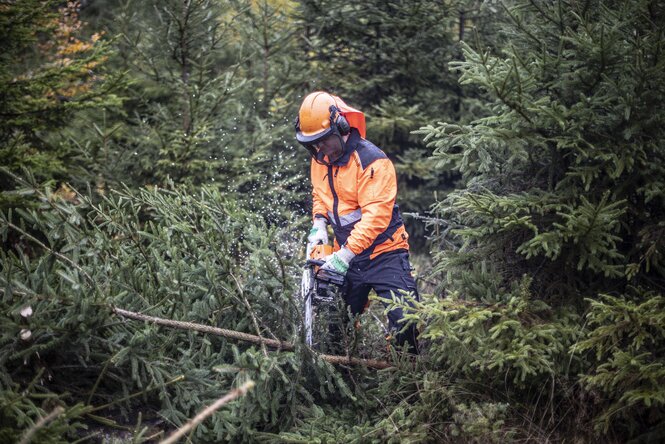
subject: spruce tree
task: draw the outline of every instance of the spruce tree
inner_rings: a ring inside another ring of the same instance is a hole
[[[29,0],[20,2],[3,2],[0,6],[0,43],[3,49],[0,59],[0,155],[4,167],[16,173],[27,167],[41,179],[71,180],[75,176],[86,176],[86,158],[89,154],[89,148],[72,145],[62,133],[82,110],[97,112],[104,108],[119,105],[119,100],[115,93],[121,85],[119,76],[111,75],[105,70],[105,64],[110,52],[109,43],[101,33],[86,33],[78,14],[78,5],[72,2],[62,6],[62,2]],[[11,180],[6,176],[0,179],[0,187],[6,189]]]
[[[434,206],[440,219],[436,270],[442,278],[440,290],[447,298],[430,300],[421,311],[429,323],[424,335],[437,341],[432,351],[443,362],[475,380],[494,381],[497,387],[512,379],[507,395],[528,401],[549,378],[553,392],[548,398],[572,409],[569,425],[583,412],[572,398],[574,384],[582,384],[576,396],[595,407],[584,412],[593,420],[595,433],[646,439],[663,439],[664,405],[662,348],[665,325],[659,315],[665,272],[662,261],[664,204],[663,169],[664,114],[660,105],[665,94],[663,44],[665,11],[659,2],[512,2],[499,3],[508,19],[501,28],[508,44],[500,50],[464,45],[464,59],[452,64],[463,84],[482,88],[491,98],[491,114],[466,125],[450,123],[426,126],[420,132],[435,150],[434,159],[441,171],[457,171],[463,178],[463,187]],[[578,426],[577,433],[592,433]]]
[[[133,154],[129,168],[141,183],[165,183],[167,177],[179,183],[186,182],[197,184],[211,182],[215,170],[223,166],[223,160],[215,150],[217,144],[231,128],[231,121],[221,117],[222,110],[233,108],[232,93],[242,82],[229,30],[229,8],[212,1],[195,0],[182,2],[151,2],[147,4],[129,4],[118,7],[116,19],[111,23],[110,30],[120,35],[116,63],[119,69],[126,69],[135,80],[126,109],[130,125],[125,143],[132,147]]]
[[[293,213],[303,215],[305,195],[310,193],[306,178],[309,171],[309,154],[294,140],[294,122],[303,94],[302,85],[311,75],[311,69],[299,46],[300,29],[296,17],[296,3],[292,1],[272,0],[261,0],[248,5],[244,2],[231,2],[237,14],[234,29],[237,39],[243,42],[243,51],[246,56],[241,63],[245,82],[238,92],[237,129],[229,143],[229,149],[236,151],[243,161],[242,168],[234,182],[234,190],[241,196],[256,196],[251,207],[273,220],[285,218],[293,220]]]
[[[163,184],[171,180],[192,185],[211,184],[236,195],[253,208],[267,211],[266,218],[290,218],[289,213],[301,207],[306,159],[305,152],[296,148],[292,140],[292,118],[298,105],[294,86],[306,73],[305,67],[294,57],[295,37],[289,7],[275,2],[258,2],[248,5],[241,2],[222,2],[195,0],[183,2],[157,2],[114,6],[118,18],[109,22],[102,18],[98,22],[119,36],[118,54],[113,62],[117,69],[127,70],[134,80],[125,109],[122,134],[114,143],[124,146],[118,153],[131,152],[130,156],[122,156],[117,159],[128,173],[126,179],[135,184]]]

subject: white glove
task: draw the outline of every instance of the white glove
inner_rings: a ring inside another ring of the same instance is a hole
[[[313,223],[313,225],[307,239],[308,243],[308,246],[312,247],[320,243],[324,244],[328,244],[327,220],[320,218],[316,218]]]
[[[340,250],[327,257],[326,258],[326,262],[322,265],[321,269],[334,271],[342,275],[346,274],[348,270],[350,261],[356,256],[352,251],[345,247],[342,247]]]

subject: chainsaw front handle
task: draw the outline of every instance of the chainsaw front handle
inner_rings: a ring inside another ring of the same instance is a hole
[[[310,259],[309,258],[306,262],[306,266],[313,266],[311,265],[318,266],[322,266],[325,262],[324,260]]]

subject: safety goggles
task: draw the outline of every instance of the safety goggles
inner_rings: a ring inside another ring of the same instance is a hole
[[[327,144],[335,143],[334,142],[335,138],[335,134],[333,133],[326,135],[326,136],[316,140],[309,143],[309,147],[317,151],[317,152],[324,148]]]

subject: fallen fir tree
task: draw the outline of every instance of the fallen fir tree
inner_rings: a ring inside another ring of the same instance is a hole
[[[210,422],[194,430],[197,441],[251,441],[255,432],[280,432],[307,415],[318,401],[357,404],[355,379],[349,379],[327,361],[300,344],[298,287],[301,265],[298,220],[284,222],[284,227],[271,226],[259,217],[247,213],[214,190],[152,189],[117,191],[97,202],[81,195],[54,190],[15,178],[22,186],[15,193],[33,197],[33,207],[3,213],[0,228],[4,244],[0,280],[2,294],[0,380],[2,384],[0,434],[4,440],[15,440],[58,405],[65,409],[32,437],[38,442],[61,442],[85,435],[85,429],[96,422],[141,432],[140,418],[160,421],[163,428],[178,428],[203,406],[219,398],[224,392],[251,379],[257,387],[241,401],[215,413]],[[167,329],[146,323],[124,321],[114,316],[112,306],[121,306],[167,318],[232,329],[250,335],[291,341],[293,346],[279,353],[268,353],[265,344],[245,345],[210,334],[200,336],[191,331]],[[381,334],[376,334],[377,347],[361,348],[375,354],[358,357],[376,359],[383,351]],[[362,380],[363,370],[354,375]]]

